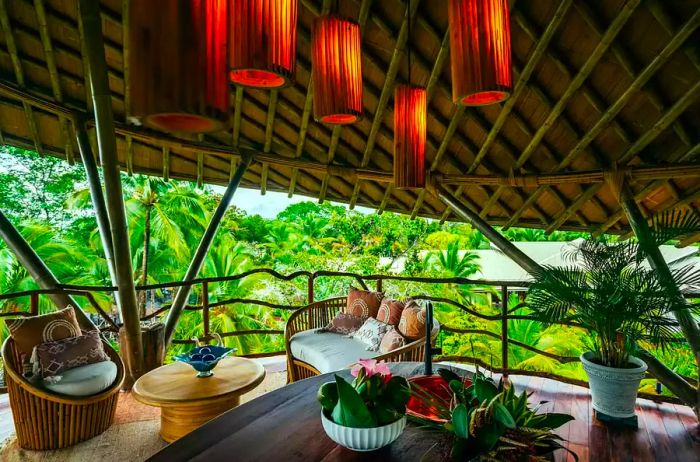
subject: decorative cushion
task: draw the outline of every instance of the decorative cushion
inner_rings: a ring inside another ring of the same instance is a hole
[[[343,312],[337,314],[333,320],[325,327],[316,332],[330,332],[347,335],[357,331],[365,322],[368,318],[365,316],[357,316]]]
[[[405,340],[403,336],[392,326],[391,327],[382,338],[379,348],[379,352],[382,354],[385,354],[404,346],[405,344]]]
[[[347,298],[347,306],[345,312],[357,316],[376,317],[379,309],[380,304],[383,298],[382,292],[367,291],[351,288]]]
[[[373,318],[368,318],[364,324],[355,332],[349,335],[352,337],[364,343],[369,351],[378,351],[382,339],[391,326],[390,325],[379,321]]]
[[[49,390],[56,393],[72,396],[87,396],[96,394],[110,388],[116,379],[118,370],[117,365],[111,361],[104,361],[87,365],[63,371],[61,374],[44,379],[44,387]]]
[[[74,313],[73,307],[70,306],[64,309],[44,315],[12,319],[5,322],[17,347],[24,357],[26,362],[28,362],[35,346],[44,342],[49,342],[66,338],[79,336],[82,334]]]
[[[322,374],[336,371],[350,366],[360,359],[367,359],[378,356],[378,352],[367,351],[365,343],[341,334],[326,332],[320,333],[315,329],[296,333],[290,340],[290,350],[293,357],[305,362],[316,368]]]
[[[398,327],[398,331],[406,338],[410,340],[415,340],[424,336],[425,334],[426,313],[424,309],[414,301],[408,301],[402,313]]]
[[[37,360],[33,362],[37,368],[34,373],[40,373],[43,378],[60,374],[64,370],[95,363],[110,360],[109,356],[105,352],[101,339],[97,331],[92,331],[80,336],[67,338],[51,342],[40,343],[35,349]]]
[[[400,322],[401,314],[405,306],[403,302],[385,297],[384,297],[381,302],[379,310],[377,314],[376,319],[382,322],[395,326]]]

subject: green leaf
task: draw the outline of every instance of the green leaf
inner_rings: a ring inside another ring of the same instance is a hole
[[[462,382],[462,378],[457,374],[451,370],[444,368],[438,368],[437,372],[443,379],[448,384],[454,381]]]
[[[383,398],[386,398],[395,410],[403,414],[411,395],[410,387],[407,381],[404,377],[397,376],[393,376],[387,384],[384,393]]]
[[[377,403],[373,410],[377,422],[377,426],[387,425],[396,421],[404,414],[399,412],[390,403],[382,401]]]
[[[493,404],[494,419],[499,422],[507,428],[512,429],[516,427],[516,423],[512,416],[505,406],[498,401],[494,401]]]
[[[467,409],[464,404],[459,404],[454,408],[452,416],[452,425],[454,429],[455,434],[460,438],[464,439],[468,439],[468,418],[469,414]]]
[[[485,379],[481,378],[477,378],[474,383],[474,391],[477,399],[481,402],[485,400],[489,401],[495,397],[498,393],[497,387],[491,382]]]
[[[530,428],[544,428],[555,429],[565,424],[570,421],[574,420],[574,417],[568,414],[558,413],[548,413],[536,416],[539,418],[531,420]]]
[[[336,423],[343,426],[355,428],[370,428],[376,426],[376,422],[365,403],[355,389],[340,376],[335,375],[338,394],[338,401],[331,414],[332,420]]]
[[[317,394],[317,398],[321,405],[324,410],[331,412],[336,405],[338,401],[338,393],[337,386],[335,382],[327,382],[322,385],[319,389]]]

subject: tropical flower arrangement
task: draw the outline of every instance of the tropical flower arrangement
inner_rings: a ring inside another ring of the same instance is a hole
[[[412,417],[420,423],[447,433],[452,444],[447,450],[450,459],[456,461],[478,460],[483,461],[532,462],[549,460],[548,455],[558,449],[566,449],[578,461],[578,456],[561,445],[562,439],[552,431],[572,420],[572,415],[557,413],[537,413],[539,405],[533,409],[528,406],[528,393],[516,394],[514,387],[508,386],[506,381],[498,384],[477,370],[471,383],[466,383],[455,373],[447,369],[439,369],[438,372],[448,385],[451,392],[450,399],[441,398],[413,384],[412,391],[415,397],[429,405],[437,413],[431,419]]]
[[[349,384],[345,379],[336,374],[335,381],[323,384],[318,390],[318,399],[326,416],[335,423],[344,427],[367,428],[378,427],[390,424],[404,417],[406,413],[406,406],[410,397],[410,388],[405,378],[392,375],[386,363],[379,363],[374,359],[359,361],[351,370],[351,374],[355,379]]]

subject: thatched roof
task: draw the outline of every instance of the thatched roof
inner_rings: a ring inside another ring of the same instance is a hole
[[[544,0],[511,0],[512,40],[515,90],[505,105],[463,109],[451,103],[446,1],[415,0],[410,42],[413,51],[413,80],[429,88],[429,115],[427,161],[434,179],[446,181],[468,206],[480,212],[490,223],[558,229],[578,229],[627,233],[628,227],[614,195],[603,180],[616,162],[619,169],[643,168],[632,175],[632,186],[647,213],[696,204],[700,196],[700,179],[695,168],[667,169],[670,164],[692,162],[697,157],[700,128],[700,33],[700,0],[612,0],[603,2]],[[103,24],[114,114],[117,121],[120,162],[124,170],[225,185],[241,151],[257,153],[242,186],[286,192],[422,216],[454,218],[439,199],[426,190],[408,191],[392,189],[392,88],[407,79],[405,0],[341,0],[341,12],[363,23],[364,119],[356,125],[333,129],[315,122],[309,112],[309,32],[312,20],[325,8],[321,0],[300,0],[296,84],[277,92],[231,89],[232,116],[227,130],[190,141],[126,124],[129,102],[125,79],[124,53],[139,43],[124,44],[124,13],[129,1],[102,0]],[[0,0],[0,126],[3,142],[75,161],[78,156],[72,127],[75,110],[90,115],[76,0]],[[574,173],[560,177],[537,176],[546,173]]]

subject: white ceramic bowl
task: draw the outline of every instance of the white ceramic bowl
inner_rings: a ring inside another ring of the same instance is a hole
[[[355,451],[371,451],[379,449],[391,443],[397,439],[405,429],[406,423],[406,416],[390,424],[384,426],[371,428],[360,428],[344,427],[333,422],[325,416],[322,409],[321,414],[322,424],[324,429],[327,434],[333,441],[342,446]]]

